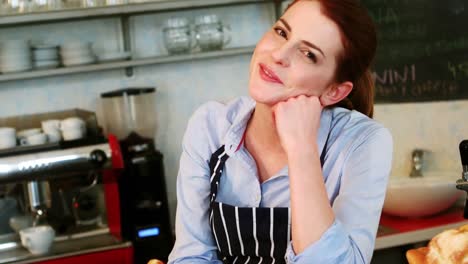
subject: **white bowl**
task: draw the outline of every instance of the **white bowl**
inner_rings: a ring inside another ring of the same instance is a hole
[[[456,180],[462,177],[460,172],[425,172],[423,177],[412,178],[408,176],[400,177],[392,176],[389,181],[383,208],[383,212],[392,215],[403,217],[424,217],[439,213],[451,207],[464,192],[456,189]]]

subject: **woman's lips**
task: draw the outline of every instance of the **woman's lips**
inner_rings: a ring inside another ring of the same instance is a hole
[[[275,73],[265,65],[261,63],[259,65],[259,69],[260,77],[265,81],[275,83],[283,84],[283,83]]]

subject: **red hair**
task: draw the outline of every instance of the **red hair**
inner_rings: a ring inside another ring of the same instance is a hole
[[[353,83],[353,91],[344,99],[335,105],[358,111],[372,118],[373,114],[374,100],[374,92],[375,88],[370,67],[375,55],[377,46],[377,35],[375,26],[365,7],[360,4],[358,0],[313,0],[321,3],[321,10],[324,15],[336,23],[341,33],[341,38],[344,48],[344,52],[337,57],[337,68],[335,74],[335,80],[339,83],[349,81]],[[302,0],[295,0],[288,6],[288,10],[293,5]]]

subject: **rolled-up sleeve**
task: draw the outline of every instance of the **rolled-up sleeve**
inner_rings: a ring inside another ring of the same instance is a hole
[[[335,220],[331,227],[322,235],[320,239],[307,247],[304,251],[297,255],[294,252],[294,245],[290,243],[287,253],[288,263],[306,264],[317,263],[323,264],[362,263],[370,263],[374,248],[376,236],[387,184],[392,162],[393,144],[392,136],[386,128],[382,127],[358,138],[348,152],[342,170],[339,193],[332,206],[335,214]]]
[[[210,191],[208,157],[210,157],[206,124],[207,107],[202,107],[194,113],[189,122],[183,141],[183,147],[177,181],[177,197],[176,226],[176,241],[173,249],[170,255],[168,264],[191,263],[189,264],[223,263],[217,259],[216,246],[209,224],[209,210],[210,202],[209,197]]]

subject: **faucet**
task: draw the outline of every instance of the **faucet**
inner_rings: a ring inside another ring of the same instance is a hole
[[[423,161],[424,156],[427,152],[426,150],[418,149],[414,149],[412,152],[412,169],[410,173],[410,177],[422,177]]]

